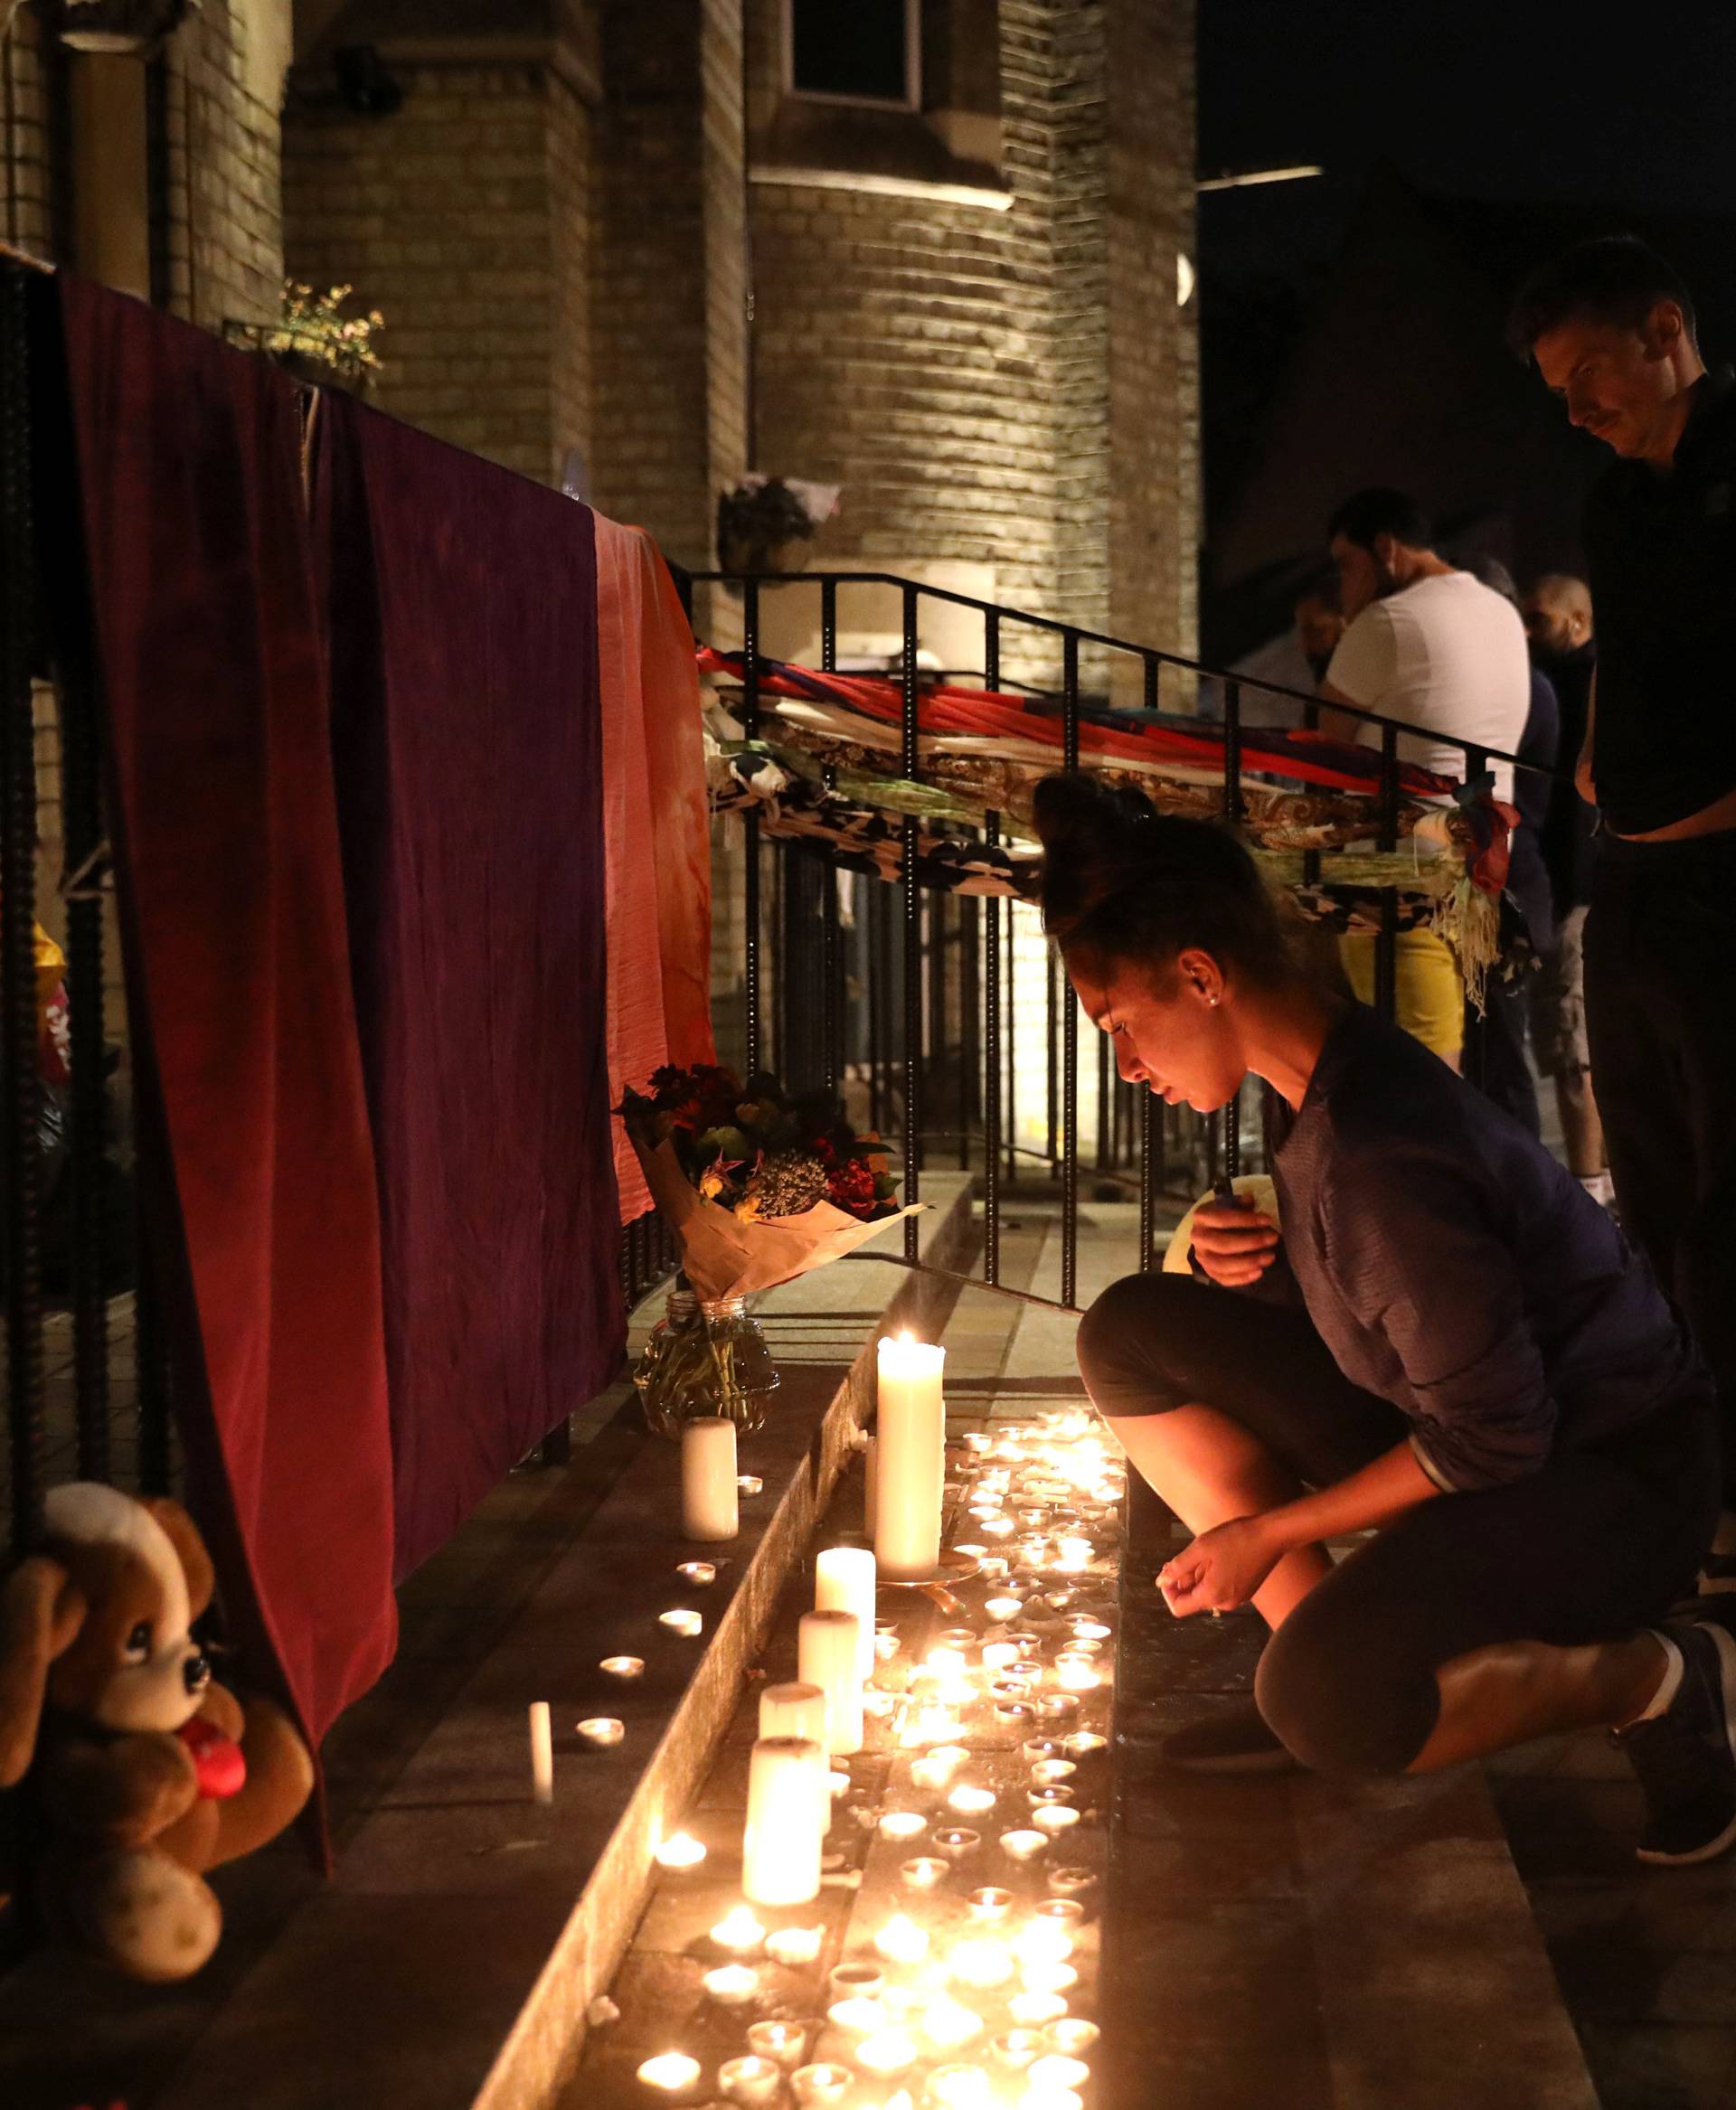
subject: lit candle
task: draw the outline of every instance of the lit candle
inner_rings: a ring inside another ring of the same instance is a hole
[[[944,1349],[916,1342],[907,1332],[896,1339],[882,1338],[878,1350],[878,1469],[875,1550],[881,1570],[892,1580],[915,1581],[933,1575],[939,1561],[944,1479],[945,1412],[942,1388]]]
[[[901,1863],[900,1874],[901,1882],[907,1887],[918,1890],[932,1889],[944,1880],[948,1871],[948,1863],[943,1859],[933,1856],[920,1856]]]
[[[744,2006],[753,1999],[759,1989],[759,1974],[751,1967],[741,1964],[729,1964],[716,1967],[703,1973],[701,1984],[708,1997],[722,2006]]]
[[[1015,1964],[1011,1951],[1003,1941],[972,1937],[955,1945],[948,1960],[948,1970],[960,1982],[980,1990],[990,1990],[1006,1983],[1014,1974]]]
[[[625,1655],[615,1655],[602,1659],[599,1667],[607,1674],[625,1681],[637,1679],[642,1675],[645,1668],[644,1660],[636,1656]]]
[[[1085,1917],[1085,1907],[1072,1898],[1049,1898],[1038,1903],[1033,1909],[1038,1921],[1052,1924],[1059,1926],[1071,1935],[1076,1932]]]
[[[1014,1996],[1007,2003],[1007,2010],[1015,2023],[1027,2028],[1037,2028],[1053,2021],[1067,2013],[1066,1997],[1057,1992],[1026,1991]]]
[[[823,1929],[793,1927],[777,1930],[769,1936],[765,1945],[767,1953],[775,1962],[787,1966],[798,1966],[811,1964],[818,1958],[823,1942]]]
[[[809,1902],[819,1894],[825,1834],[830,1816],[830,1792],[825,1753],[819,1744],[804,1738],[779,1737],[757,1740],[750,1754],[747,1815],[743,1836],[743,1892],[753,1903],[778,1907]]]
[[[879,2000],[867,1998],[848,1998],[834,2003],[827,2009],[827,2020],[837,2030],[859,2039],[868,2037],[887,2025],[888,2011]]]
[[[927,1819],[918,1813],[898,1811],[888,1813],[880,1818],[878,1827],[881,1835],[895,1842],[906,1842],[918,1836],[927,1828]]]
[[[1043,2050],[1043,2039],[1036,2030],[1029,2028],[1017,2028],[1003,2033],[992,2040],[990,2049],[998,2063],[1014,2071],[1024,2071]]]
[[[587,1742],[598,1747],[609,1747],[619,1745],[624,1738],[624,1724],[618,1719],[599,1717],[581,1719],[576,1726],[578,1734]]]
[[[755,2053],[725,2060],[719,2069],[719,2081],[727,2100],[748,2110],[775,2103],[780,2083],[780,2068],[773,2060]]]
[[[1020,2098],[1015,2110],[1084,2110],[1084,2099],[1076,2090],[1051,2086],[1036,2085],[1030,2087]],[[1037,2066],[1044,2063],[1038,2059]]]
[[[1099,1879],[1096,1871],[1089,1868],[1075,1866],[1057,1866],[1048,1870],[1047,1886],[1051,1892],[1061,1898],[1073,1898],[1095,1887]]]
[[[874,1552],[863,1548],[835,1547],[823,1550],[816,1558],[815,1607],[823,1610],[840,1610],[853,1614],[858,1621],[859,1676],[864,1682],[873,1675],[875,1659],[874,1642],[877,1568]]]
[[[704,1541],[733,1540],[740,1529],[736,1460],[737,1427],[725,1417],[705,1417],[691,1420],[683,1425],[681,1444],[682,1528],[685,1538]]]
[[[940,1745],[932,1748],[922,1757],[913,1761],[910,1768],[912,1783],[920,1787],[934,1791],[943,1790],[949,1785],[958,1767],[967,1759],[969,1753],[965,1747],[955,1745]]]
[[[1028,2080],[1033,2086],[1047,2089],[1080,2089],[1090,2079],[1090,2065],[1077,2058],[1050,2053],[1037,2059],[1028,2070]]]
[[[825,1746],[826,1738],[826,1695],[819,1685],[792,1681],[768,1686],[760,1691],[758,1733],[760,1738],[785,1737],[801,1738]]]
[[[987,1598],[984,1607],[986,1616],[995,1624],[1005,1624],[1018,1616],[1022,1609],[1022,1600],[1014,1595]]]
[[[961,1815],[981,1815],[993,1809],[998,1800],[994,1791],[978,1785],[965,1784],[952,1788],[947,1797],[949,1807]]]
[[[797,2103],[807,2110],[829,2110],[846,2102],[854,2086],[854,2077],[850,2069],[832,2062],[821,2062],[797,2068],[791,2077],[791,2086]]]
[[[1014,1892],[1003,1888],[987,1886],[970,1891],[966,1901],[971,1919],[980,1922],[995,1924],[1005,1917],[1014,1901]]]
[[[748,1906],[737,1906],[711,1929],[711,1938],[715,1945],[728,1952],[738,1955],[754,1954],[763,1946],[766,1931]]]
[[[671,2051],[643,2061],[637,2069],[637,2078],[646,2087],[668,2096],[679,2094],[692,2087],[699,2079],[702,2070],[698,2061],[684,2054]]]
[[[864,2070],[878,2077],[888,2077],[901,2072],[913,2064],[919,2055],[919,2048],[913,2039],[901,2030],[881,2030],[863,2039],[855,2049],[854,2058]]]
[[[1063,1994],[1071,1991],[1077,1983],[1079,1974],[1076,1967],[1069,1964],[1057,1962],[1028,1964],[1023,1968],[1022,1978],[1025,1991],[1034,1994]]]
[[[752,2023],[746,2031],[751,2051],[784,2070],[788,2070],[799,2064],[806,2044],[806,2030],[802,2024],[785,2021],[769,2021]]]
[[[920,1962],[927,1955],[929,1945],[929,1934],[905,1915],[897,1913],[879,1929],[874,1937],[874,1945],[878,1953],[891,1962],[908,1964]]]
[[[552,1723],[550,1702],[540,1700],[529,1705],[528,1722],[533,1797],[538,1804],[547,1805],[553,1802],[553,1790]]]
[[[1065,1804],[1048,1804],[1033,1812],[1033,1824],[1052,1837],[1058,1837],[1081,1822],[1081,1813],[1076,1807]]]
[[[676,1870],[686,1870],[698,1865],[706,1859],[707,1849],[700,1841],[684,1832],[678,1832],[661,1842],[655,1851],[655,1859],[665,1868]]]
[[[1031,1768],[1033,1784],[1040,1787],[1055,1785],[1069,1781],[1077,1772],[1077,1763],[1069,1759],[1045,1759],[1035,1762]]]
[[[1100,2029],[1097,2023],[1082,2018],[1064,2018],[1049,2024],[1044,2033],[1046,2040],[1060,2054],[1075,2057],[1092,2048],[1100,2037]]]
[[[991,2077],[986,2069],[977,2066],[957,2064],[936,2068],[928,2077],[927,2086],[930,2096],[939,2110],[989,2110],[993,2100]]]
[[[884,1973],[877,1965],[868,1963],[852,1962],[835,1965],[828,1973],[828,1984],[834,1995],[840,2000],[872,2000],[880,1993],[885,1983]]]
[[[938,1829],[933,1835],[934,1842],[941,1853],[952,1861],[961,1860],[975,1851],[981,1844],[981,1833],[966,1826]]]
[[[1095,1690],[1102,1683],[1101,1674],[1089,1658],[1071,1655],[1064,1655],[1057,1659],[1055,1672],[1057,1681],[1065,1692],[1079,1693]]]
[[[763,1492],[763,1480],[761,1476],[751,1474],[739,1474],[736,1483],[739,1494],[744,1497],[756,1497]]]
[[[673,1608],[659,1615],[659,1624],[674,1633],[684,1638],[696,1638],[703,1629],[703,1616],[697,1611],[687,1608]]]
[[[1103,1736],[1089,1732],[1076,1732],[1064,1738],[1064,1748],[1077,1759],[1094,1756],[1107,1749],[1108,1739]]]
[[[984,2027],[982,2017],[948,1994],[942,1993],[924,2009],[920,2020],[923,2035],[940,2050],[955,2049],[980,2035]]]
[[[819,1687],[826,1696],[827,1747],[835,1755],[848,1756],[860,1750],[863,1741],[863,1683],[859,1668],[858,1621],[853,1613],[830,1608],[803,1614],[798,1624],[798,1675],[801,1681]]]
[[[692,1561],[677,1565],[675,1572],[693,1587],[708,1587],[716,1581],[717,1568],[714,1563],[704,1561]]]
[[[1002,1834],[999,1842],[1003,1851],[1012,1860],[1021,1862],[1030,1861],[1039,1857],[1047,1849],[1048,1840],[1042,1831],[1025,1828],[1019,1828]]]

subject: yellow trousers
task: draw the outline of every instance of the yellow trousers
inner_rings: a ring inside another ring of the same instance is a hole
[[[1462,975],[1450,947],[1432,931],[1413,928],[1395,934],[1396,1023],[1457,1068],[1462,1049],[1465,995]],[[1376,938],[1373,935],[1347,934],[1339,938],[1340,956],[1347,977],[1358,999],[1370,1004],[1374,1001]]]

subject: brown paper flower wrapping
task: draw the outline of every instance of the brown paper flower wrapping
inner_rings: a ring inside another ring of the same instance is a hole
[[[915,1213],[923,1204],[913,1204],[867,1221],[824,1201],[797,1215],[742,1221],[728,1210],[700,1196],[686,1179],[672,1144],[666,1141],[650,1146],[638,1135],[630,1135],[651,1195],[681,1248],[683,1271],[703,1304],[771,1288],[846,1254],[899,1219]]]

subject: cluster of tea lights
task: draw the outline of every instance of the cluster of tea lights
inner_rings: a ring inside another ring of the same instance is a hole
[[[901,1636],[927,1602],[913,1597],[908,1621],[876,1619],[874,1556],[859,1548],[827,1548],[817,1557],[816,1609],[801,1620],[800,1681],[763,1690],[743,1845],[742,1896],[710,1930],[714,1956],[702,1981],[708,2009],[741,2014],[746,2046],[711,2073],[686,2050],[665,2049],[637,2068],[645,2101],[853,2110],[1083,2110],[1098,2025],[1073,2010],[1080,1975],[1073,1957],[1099,1878],[1065,1851],[1106,1787],[1103,1713],[1113,1674],[1106,1559],[1125,1483],[1119,1464],[1089,1414],[1070,1411],[967,1437],[945,1474],[964,1554],[977,1564],[974,1604],[915,1658]],[[760,1964],[818,1965],[825,1938],[820,1926],[778,1924],[817,1896],[827,1831],[867,1826],[873,1890],[892,1889],[894,1909],[854,1914],[843,1959],[814,1982],[807,2020],[750,2016],[773,1996]],[[862,1747],[871,1719],[900,1758],[892,1803],[878,1810],[848,1804],[849,1776],[828,1767]],[[886,1444],[883,1385],[878,1492],[884,1514],[889,1466],[929,1484],[905,1447]],[[666,1871],[695,1867],[705,1849],[677,1832],[657,1850]],[[895,1550],[907,1573],[932,1564],[908,1535]]]

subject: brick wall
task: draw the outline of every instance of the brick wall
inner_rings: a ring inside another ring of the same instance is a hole
[[[340,102],[328,69],[316,66],[293,76],[285,128],[284,196],[290,273],[317,286],[353,283],[359,306],[380,308],[385,319],[375,400],[392,414],[539,480],[557,479],[568,447],[584,446],[590,357],[580,287],[587,240],[588,151],[586,114],[571,87],[547,65],[394,64],[404,104],[392,116],[360,116]]]
[[[55,258],[62,254],[65,205],[63,177],[55,166],[65,143],[57,137],[56,100],[50,77],[56,61],[42,23],[33,9],[18,8],[0,57],[0,91],[5,119],[5,226],[7,241],[43,257]]]

